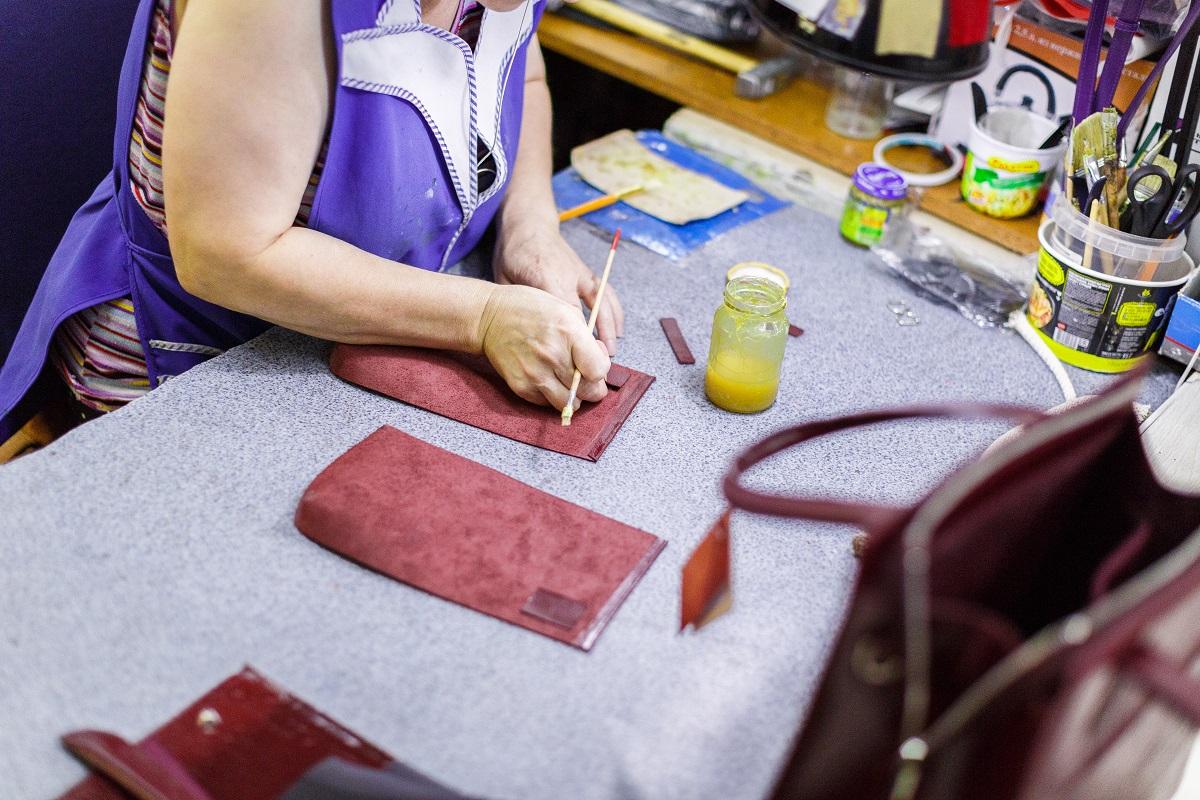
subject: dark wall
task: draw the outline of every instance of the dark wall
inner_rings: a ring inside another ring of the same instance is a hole
[[[556,53],[545,51],[548,81],[554,104],[554,162],[556,171],[568,165],[571,148],[619,129],[661,128],[663,123],[679,106],[665,99],[605,74],[591,69]]]
[[[0,364],[6,357],[18,327],[42,273],[72,214],[87,198],[111,166],[116,92],[120,67],[137,0],[0,0],[0,139]]]

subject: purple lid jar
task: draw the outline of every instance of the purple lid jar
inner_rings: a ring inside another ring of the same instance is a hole
[[[888,201],[904,200],[907,193],[907,184],[904,178],[896,171],[883,165],[872,163],[863,163],[857,169],[853,177],[853,186],[869,196]]]

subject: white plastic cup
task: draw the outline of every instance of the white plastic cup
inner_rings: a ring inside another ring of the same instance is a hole
[[[1036,147],[1058,128],[1058,121],[1044,117],[1022,107],[1004,107],[990,111],[972,125],[961,183],[962,197],[973,208],[995,218],[1016,218],[1030,213],[1044,196],[1048,186],[1047,179],[1061,162],[1067,144],[1066,137],[1054,148],[1040,149]],[[1024,131],[1026,140],[1033,146],[1019,146],[1006,141],[1013,130]]]

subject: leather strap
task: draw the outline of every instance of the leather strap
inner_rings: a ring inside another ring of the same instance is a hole
[[[102,731],[86,730],[71,733],[63,736],[63,742],[68,750],[95,771],[110,779],[138,800],[211,800],[208,794],[189,777],[182,766],[166,759],[170,757],[164,749],[158,758],[114,734]]]
[[[741,482],[742,475],[751,467],[788,448],[823,435],[867,425],[912,418],[997,418],[1027,424],[1042,420],[1045,415],[1034,409],[1006,405],[961,403],[915,407],[868,412],[804,424],[782,430],[752,446],[739,457],[724,478],[723,490],[732,506],[755,513],[853,524],[866,529],[872,529],[907,512],[906,508],[870,503],[766,494],[746,488]]]

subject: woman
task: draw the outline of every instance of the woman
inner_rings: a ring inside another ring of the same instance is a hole
[[[589,334],[578,304],[593,300],[598,282],[559,235],[550,181],[550,100],[535,32],[542,0],[187,0],[141,0],[121,79],[114,170],[74,218],[44,277],[0,376],[0,443],[20,425],[39,399],[31,392],[48,356],[81,405],[104,412],[275,324],[341,342],[404,344],[484,353],[516,394],[530,401],[563,408],[575,368],[581,371],[580,400],[599,401],[623,316],[614,292],[608,291],[598,318],[599,342]],[[491,222],[496,221],[495,284],[440,272],[473,249]]]

